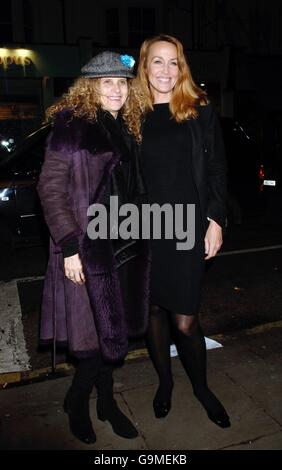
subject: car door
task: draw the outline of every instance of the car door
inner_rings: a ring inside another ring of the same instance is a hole
[[[14,240],[17,238],[18,234],[17,216],[15,194],[13,180],[13,176],[11,172],[2,170],[0,173],[0,245],[4,250],[6,246],[13,244]]]
[[[23,142],[16,147],[13,152],[6,154],[0,158],[0,240],[1,238],[1,233],[6,233],[18,243],[44,243],[48,234],[36,188],[44,157],[46,143],[50,130],[51,126],[48,124],[43,126],[25,138]]]

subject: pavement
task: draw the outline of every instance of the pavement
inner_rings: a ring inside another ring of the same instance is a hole
[[[232,427],[223,430],[209,420],[205,411],[192,394],[191,386],[177,356],[172,359],[174,378],[175,382],[171,412],[165,419],[155,419],[152,408],[152,402],[157,386],[157,377],[145,350],[139,350],[129,356],[124,366],[115,370],[115,396],[122,410],[135,424],[139,431],[139,436],[131,440],[124,439],[113,434],[110,424],[97,419],[95,406],[96,398],[94,391],[91,397],[90,403],[93,426],[97,435],[97,442],[89,447],[72,436],[68,427],[68,420],[62,409],[63,398],[71,381],[72,368],[64,364],[66,375],[59,378],[24,384],[24,377],[19,380],[12,380],[10,374],[0,376],[2,387],[0,391],[0,450],[90,450],[117,451],[136,450],[140,451],[165,450],[169,451],[182,450],[282,450],[282,409],[281,402],[282,380],[282,320],[245,330],[228,335],[217,335],[215,339],[222,344],[223,348],[208,350],[208,373],[210,386],[224,404],[230,416]]]

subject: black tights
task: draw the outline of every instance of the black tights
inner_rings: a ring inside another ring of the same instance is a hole
[[[171,331],[172,331],[180,360],[191,382],[193,389],[195,395],[209,413],[216,414],[224,412],[223,406],[208,387],[207,380],[206,353],[206,348],[204,336],[198,318],[194,315],[186,315],[169,312],[154,304],[151,308],[147,338],[147,343],[150,356],[159,377],[160,384],[156,396],[159,401],[169,401],[172,392],[173,382],[171,367],[170,348]]]
[[[147,344],[150,356],[159,378],[160,385],[157,394],[158,399],[161,401],[168,401],[170,395],[172,390],[173,383],[171,367],[170,350],[171,331],[169,317],[169,312],[157,306],[152,305],[150,310],[149,323],[146,339]]]

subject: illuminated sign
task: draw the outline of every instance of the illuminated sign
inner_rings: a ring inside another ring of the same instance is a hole
[[[32,64],[32,61],[30,57],[31,53],[31,51],[24,49],[12,49],[0,48],[0,66],[3,66],[4,69],[6,69],[11,65],[16,65],[24,67]]]

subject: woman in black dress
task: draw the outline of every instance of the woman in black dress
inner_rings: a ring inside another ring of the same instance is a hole
[[[192,384],[194,393],[205,409],[210,419],[220,427],[230,427],[230,421],[228,415],[220,402],[208,387],[206,373],[206,347],[198,316],[203,272],[204,268],[204,260],[215,256],[222,244],[222,229],[225,219],[226,170],[222,137],[217,118],[209,103],[205,92],[194,83],[189,67],[185,59],[181,42],[170,36],[162,35],[144,41],[141,48],[138,72],[138,83],[144,95],[144,110],[145,114],[141,155],[141,161],[150,203],[165,204],[193,204],[195,208],[194,224],[195,228],[195,241],[193,249],[181,251],[176,250],[176,238],[152,240],[151,310],[147,341],[150,355],[158,375],[160,383],[153,404],[156,418],[165,417],[170,410],[173,385],[170,358],[170,339],[172,327],[179,356]]]

